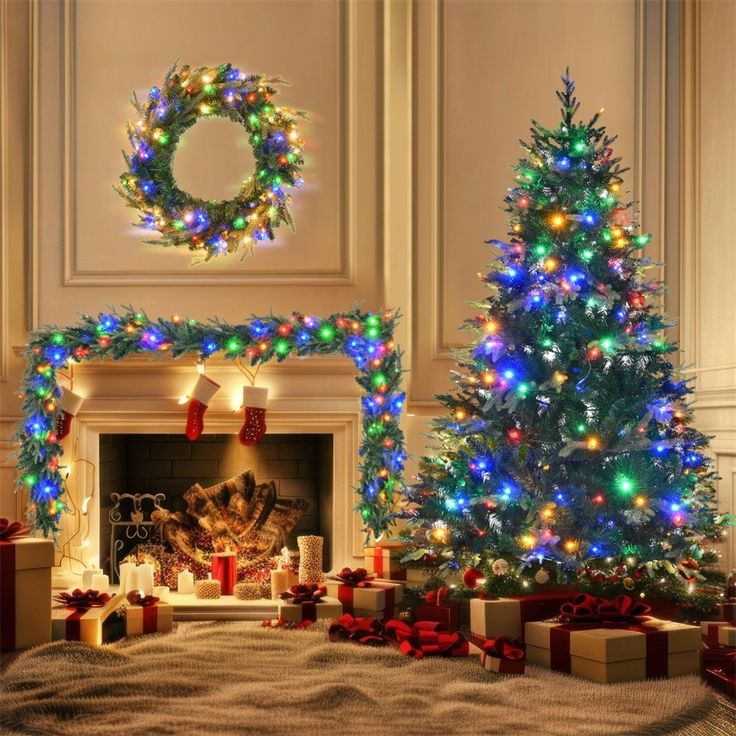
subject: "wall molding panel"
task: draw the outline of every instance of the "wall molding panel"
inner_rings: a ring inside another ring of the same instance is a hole
[[[339,299],[342,305],[360,301],[379,307],[383,280],[380,252],[380,167],[375,166],[381,126],[380,83],[381,65],[378,52],[382,30],[378,1],[317,3],[313,10],[336,28],[335,41],[300,66],[304,79],[318,78],[324,72],[337,83],[332,95],[328,86],[314,99],[335,109],[337,118],[320,108],[309,110],[312,121],[307,124],[305,189],[294,194],[297,233],[312,239],[302,248],[285,226],[279,229],[275,243],[261,246],[261,257],[189,268],[190,253],[141,246],[142,232],[121,232],[135,215],[106,191],[117,181],[118,168],[89,192],[88,140],[90,127],[89,88],[98,78],[86,62],[99,41],[89,35],[89,23],[101,24],[99,5],[85,0],[34,0],[34,20],[31,26],[33,69],[34,166],[32,326],[48,321],[52,302],[81,300],[80,305],[100,303],[94,295],[103,293],[105,302],[128,301],[131,287],[147,301],[146,308],[165,312],[164,302],[172,303],[180,287],[202,289],[201,298],[224,305],[221,313],[238,314],[295,307],[322,312]],[[86,220],[104,206],[111,208],[110,237],[101,236],[113,253],[96,253],[96,240]],[[132,67],[128,87],[143,78],[155,83],[163,72],[161,55],[156,55],[156,71]],[[293,96],[309,100],[315,88],[296,84],[283,94],[284,104],[307,107]],[[243,57],[232,31],[217,56]],[[121,130],[131,111],[125,99],[108,100],[122,115],[115,123]],[[243,14],[268,12],[274,6],[258,1],[241,5]],[[280,13],[307,12],[306,3],[279,3]],[[106,9],[119,19],[126,15],[124,3],[111,0]],[[298,208],[303,200],[320,203],[317,211]],[[46,275],[50,268],[54,271],[61,270],[61,283]],[[272,68],[274,59],[253,69]],[[115,29],[101,28],[101,34],[113,34]],[[105,164],[111,170],[109,154]]]

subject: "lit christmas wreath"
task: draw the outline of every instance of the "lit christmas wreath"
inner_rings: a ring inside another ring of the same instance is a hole
[[[128,121],[128,136],[134,151],[124,155],[128,167],[116,189],[131,207],[140,213],[139,227],[161,233],[161,238],[144,242],[163,246],[186,247],[201,254],[193,263],[206,261],[215,256],[242,250],[244,255],[250,252],[255,241],[274,239],[274,229],[284,222],[293,228],[293,221],[289,210],[290,198],[284,188],[301,186],[302,142],[296,123],[306,114],[272,104],[276,84],[285,84],[284,80],[245,74],[227,63],[214,68],[202,68],[192,71],[187,65],[171,68],[166,75],[162,88],[153,87],[144,103],[133,94],[132,102],[138,115],[137,122]],[[254,174],[247,179],[234,199],[222,201],[200,200],[181,190],[174,179],[172,165],[177,145],[182,134],[202,117],[222,116],[242,125],[248,133],[256,164]]]

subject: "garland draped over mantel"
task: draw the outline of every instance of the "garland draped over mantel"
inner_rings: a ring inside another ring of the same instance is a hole
[[[13,439],[17,445],[18,486],[30,493],[29,522],[46,536],[57,533],[62,514],[67,510],[64,498],[65,483],[60,462],[64,451],[55,431],[62,412],[59,403],[61,389],[56,375],[71,363],[101,359],[119,360],[131,355],[168,353],[175,358],[196,352],[204,360],[219,352],[231,360],[241,359],[255,366],[274,359],[280,363],[290,355],[307,356],[341,353],[352,359],[358,371],[356,381],[364,392],[361,399],[363,427],[359,469],[361,474],[356,511],[361,515],[364,531],[378,536],[387,530],[397,517],[396,507],[404,488],[402,473],[406,458],[403,433],[398,423],[406,399],[402,387],[401,354],[392,338],[399,316],[398,311],[362,312],[357,309],[321,317],[294,312],[287,316],[254,316],[246,323],[232,324],[213,318],[203,321],[175,316],[168,319],[148,317],[143,311],[124,306],[120,311],[112,308],[96,317],[85,315],[76,324],[65,327],[48,326],[34,332],[23,353],[28,361],[21,394],[23,415]]]

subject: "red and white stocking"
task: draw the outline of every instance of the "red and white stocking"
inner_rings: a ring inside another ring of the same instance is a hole
[[[73,418],[78,413],[84,401],[82,397],[68,389],[62,388],[59,405],[63,413],[57,416],[56,427],[57,440],[61,441],[70,434]]]
[[[246,446],[253,445],[260,441],[266,433],[266,416],[268,389],[263,387],[243,386],[243,393],[244,423],[239,433],[239,442]]]
[[[189,395],[189,399],[186,429],[186,436],[189,441],[193,442],[197,440],[203,431],[204,425],[204,415],[211,400],[220,387],[220,385],[205,375],[199,375],[196,383],[192,391]]]

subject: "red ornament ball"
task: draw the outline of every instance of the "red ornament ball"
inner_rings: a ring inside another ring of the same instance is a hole
[[[463,573],[462,578],[464,585],[470,589],[474,589],[485,583],[485,576],[479,569],[472,567],[467,569]]]

